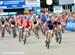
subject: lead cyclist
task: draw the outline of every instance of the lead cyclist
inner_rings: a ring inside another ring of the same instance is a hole
[[[53,21],[50,19],[48,19],[45,25],[44,33],[45,33],[46,38],[45,43],[46,41],[46,47],[49,39],[49,35],[48,37],[49,34],[51,39],[54,35],[54,30]],[[50,35],[49,33],[50,31]]]

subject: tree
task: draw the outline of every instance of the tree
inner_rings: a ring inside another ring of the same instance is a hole
[[[53,0],[53,5],[59,5],[59,0]]]
[[[40,0],[40,4],[42,8],[48,8],[48,5],[46,4],[46,0]]]

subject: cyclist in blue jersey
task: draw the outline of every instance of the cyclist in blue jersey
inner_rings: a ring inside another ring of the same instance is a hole
[[[53,23],[52,16],[48,16],[50,17],[48,18],[46,24],[45,25],[45,29],[44,30],[46,38],[46,43],[48,40],[48,32],[51,31],[51,39],[53,37],[54,33],[54,27]]]
[[[47,18],[43,15],[42,14],[41,20],[41,24],[42,32],[45,32],[42,30],[44,30],[47,20]]]

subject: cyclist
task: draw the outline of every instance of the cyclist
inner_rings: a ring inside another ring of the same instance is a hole
[[[25,23],[24,28],[29,30],[30,31],[32,24],[32,23],[31,19],[27,16],[26,18],[25,16]],[[29,33],[30,35],[30,32]]]
[[[45,41],[47,45],[48,42],[48,37],[49,39],[48,34],[49,30],[51,34],[50,33],[51,37],[52,38],[54,34],[54,27],[53,22],[51,14],[47,20],[46,24],[45,25],[45,30],[44,28],[45,31],[46,41]]]
[[[24,26],[25,20],[23,15],[18,15],[16,20],[16,24],[19,30],[19,42],[21,42],[21,38],[23,41],[23,37],[24,33],[23,35],[24,31]]]
[[[41,26],[43,34],[44,34],[43,30],[44,30],[46,22],[47,22],[47,18],[43,15],[42,14],[41,21]]]
[[[17,17],[16,21],[16,25],[24,27],[24,17],[21,15],[18,16],[20,17]]]
[[[13,31],[13,37],[15,38],[17,36],[16,29],[16,21],[14,17],[10,17],[10,21],[9,21],[12,29]]]
[[[1,21],[2,33],[2,39],[4,37],[5,31],[5,27],[6,21],[4,17],[1,17]]]
[[[57,37],[57,32],[60,31],[61,32],[62,31],[62,27],[60,17],[58,17],[58,19],[54,21],[54,28],[56,39]],[[57,39],[56,41],[58,41]]]
[[[5,26],[6,30],[9,34],[11,34],[10,27],[10,21],[9,23],[10,18],[6,18],[6,22]]]
[[[33,31],[38,39],[39,39],[38,30],[38,17],[35,16],[37,15],[33,15],[32,23],[32,27]]]
[[[2,24],[2,25],[6,25],[5,24],[6,21],[4,17],[1,18]]]
[[[66,25],[66,19],[63,14],[61,17],[61,19],[62,31],[64,34],[64,30]]]

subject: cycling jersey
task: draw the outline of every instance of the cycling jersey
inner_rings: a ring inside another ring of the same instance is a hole
[[[52,21],[50,19],[48,22],[47,20],[48,28],[51,30],[53,30],[54,27]]]
[[[23,19],[20,20],[21,25],[21,27],[23,23]]]
[[[33,23],[34,25],[38,23],[37,22],[36,18],[31,19],[33,20]]]
[[[46,17],[42,17],[41,20],[42,23],[46,23],[47,19]]]
[[[11,20],[11,24],[14,25],[15,25],[15,20]]]
[[[25,28],[29,28],[30,26],[30,24],[28,20],[25,27]]]
[[[31,20],[27,20],[25,26],[25,28],[30,28],[30,27],[32,23],[32,21]]]
[[[61,25],[61,22],[58,22],[58,25]]]
[[[54,25],[57,26],[57,25],[61,25],[61,22],[55,21],[54,20]]]
[[[19,24],[20,26],[24,26],[23,25],[25,21],[26,20],[22,18],[18,18],[20,19],[17,19],[17,24]]]
[[[6,21],[2,21],[2,26],[5,22]]]
[[[59,23],[56,21],[54,21],[54,25],[57,25]]]
[[[2,20],[2,25],[6,24],[5,23],[5,19],[3,17],[2,19],[1,22]]]

